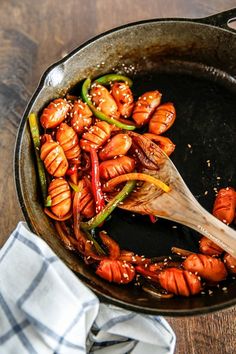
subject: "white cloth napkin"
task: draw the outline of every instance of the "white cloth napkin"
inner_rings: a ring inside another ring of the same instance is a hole
[[[129,311],[110,305],[99,303],[98,299],[51,250],[47,244],[28,229],[25,223],[21,222],[0,251],[0,352],[5,354],[26,353],[37,353],[41,354],[56,353],[65,354],[86,353],[109,354],[124,354],[128,353],[137,354],[170,354],[174,353],[176,337],[170,326],[162,317],[145,315]]]

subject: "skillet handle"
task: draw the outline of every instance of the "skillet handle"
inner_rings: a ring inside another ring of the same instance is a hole
[[[227,11],[226,11],[213,15],[197,20],[195,21],[202,23],[211,25],[225,29],[232,32],[236,32],[236,8],[235,8]]]

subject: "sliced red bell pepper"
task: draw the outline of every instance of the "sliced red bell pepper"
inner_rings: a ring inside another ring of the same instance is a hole
[[[88,231],[85,231],[85,235],[83,232],[80,228],[80,202],[82,186],[81,180],[78,185],[78,190],[74,193],[73,204],[73,219],[74,233],[77,240],[86,239],[88,239],[85,241],[89,241],[91,242],[84,245],[85,250],[85,254],[86,256],[90,256],[94,259],[101,259],[100,255],[104,257],[105,253],[102,249],[98,243]],[[93,253],[92,248],[94,247],[99,257],[95,257],[95,253]]]
[[[77,168],[76,169],[76,165],[73,165],[69,167],[66,172],[66,175],[70,176],[74,174]]]
[[[99,162],[97,153],[95,149],[91,149],[90,152],[91,159],[92,173],[92,190],[95,201],[96,207],[96,213],[99,213],[104,208],[105,204],[104,198],[103,195],[101,188],[100,178],[99,169]]]
[[[149,218],[152,223],[156,223],[157,219],[154,215],[149,215]]]
[[[67,170],[66,175],[68,175],[72,183],[76,185],[78,182],[78,166],[76,165],[71,165],[73,166],[69,166],[71,167]]]
[[[79,201],[80,203],[81,194],[80,190],[79,190],[74,193],[73,204],[73,219],[74,233],[77,240],[80,238],[81,231],[80,230],[80,206]]]

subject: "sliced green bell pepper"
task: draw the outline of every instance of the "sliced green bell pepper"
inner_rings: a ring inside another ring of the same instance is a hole
[[[137,181],[130,181],[126,183],[126,184],[120,192],[111,200],[109,202],[104,208],[101,212],[87,222],[81,222],[80,225],[83,230],[90,230],[95,228],[105,221],[107,218],[119,204],[121,202],[131,193],[135,186],[136,182]]]
[[[39,154],[40,148],[40,137],[39,130],[38,121],[37,117],[35,113],[31,113],[28,118],[29,122],[30,130],[34,146],[36,157],[38,174],[39,178],[40,186],[42,194],[43,200],[45,206],[48,206],[49,202],[49,200],[47,200],[47,181],[43,162],[42,161]]]
[[[107,122],[108,123],[116,126],[122,129],[129,130],[135,130],[136,128],[135,126],[131,125],[125,124],[117,120],[106,115],[100,111],[96,109],[91,100],[89,96],[89,91],[91,87],[91,80],[92,79],[88,78],[84,81],[82,88],[82,92],[81,94],[82,98],[87,104],[95,116],[100,119]]]
[[[129,78],[125,76],[117,74],[108,74],[103,76],[95,80],[95,82],[96,82],[103,85],[108,85],[113,82],[122,82],[127,83],[130,88],[133,84],[132,80]]]

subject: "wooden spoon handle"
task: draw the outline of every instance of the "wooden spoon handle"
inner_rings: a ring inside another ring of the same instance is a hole
[[[204,209],[196,200],[188,200],[189,204],[189,208],[185,210],[183,216],[175,214],[175,220],[197,231],[211,240],[219,246],[224,250],[236,258],[236,231],[226,225]]]

